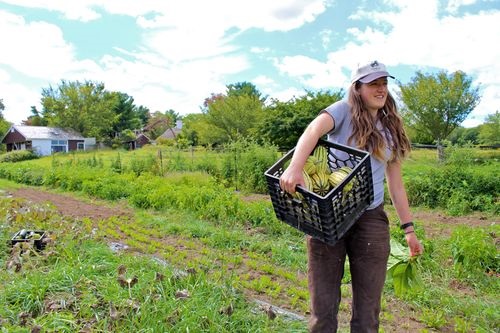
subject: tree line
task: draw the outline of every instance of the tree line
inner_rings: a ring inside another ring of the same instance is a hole
[[[226,91],[212,94],[203,101],[199,112],[181,116],[172,109],[151,113],[149,109],[135,104],[133,97],[121,92],[107,91],[103,83],[88,81],[61,81],[57,88],[50,87],[42,89],[41,110],[31,107],[31,115],[22,123],[26,125],[71,128],[88,137],[95,137],[97,141],[111,145],[126,140],[131,140],[140,132],[146,132],[151,139],[155,139],[167,129],[173,127],[176,121],[182,119],[183,127],[175,142],[181,146],[200,145],[213,147],[226,144],[242,138],[249,139],[259,143],[269,143],[284,149],[292,148],[307,125],[323,108],[345,97],[345,90],[305,91],[303,95],[284,102],[263,95],[252,83],[242,82],[226,85]],[[500,116],[498,110],[488,116],[482,125],[470,129],[459,126],[480,102],[479,87],[473,87],[471,77],[461,71],[450,73],[441,71],[435,74],[426,74],[419,72],[406,84],[397,83],[399,89],[396,96],[406,128],[412,142],[426,144],[440,144],[446,140],[458,144],[470,143],[474,144],[499,145]],[[9,126],[1,116],[0,130],[6,131]],[[0,113],[4,108],[4,103],[0,98]]]

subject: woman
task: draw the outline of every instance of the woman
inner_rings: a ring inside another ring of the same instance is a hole
[[[389,193],[405,234],[411,256],[421,254],[423,249],[414,232],[408,201],[401,174],[401,162],[410,153],[410,144],[403,127],[401,118],[398,113],[395,101],[388,91],[388,77],[393,78],[382,63],[374,61],[354,71],[347,101],[338,101],[325,109],[310,123],[298,141],[295,151],[289,166],[280,178],[280,187],[290,193],[294,193],[297,185],[305,186],[302,171],[305,162],[320,138],[327,134],[328,140],[370,151],[374,190],[374,201],[348,232],[333,246],[311,237],[307,236],[308,260],[308,280],[311,303],[311,314],[309,326],[311,332],[335,332],[338,326],[337,317],[341,295],[340,285],[344,272],[346,254],[349,258],[353,294],[352,305],[351,332],[378,332],[381,296],[385,279],[390,246],[389,222],[383,207],[384,195],[384,180],[387,179]]]

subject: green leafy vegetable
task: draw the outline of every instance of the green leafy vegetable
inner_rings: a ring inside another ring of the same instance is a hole
[[[414,288],[419,288],[423,285],[418,272],[417,257],[410,257],[408,251],[398,242],[392,239],[391,240],[391,251],[388,262],[387,273],[388,281],[393,283],[396,296],[401,296],[411,289]]]

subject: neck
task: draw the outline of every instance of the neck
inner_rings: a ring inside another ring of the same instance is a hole
[[[368,110],[372,118],[376,120],[377,119],[378,109],[370,109]]]

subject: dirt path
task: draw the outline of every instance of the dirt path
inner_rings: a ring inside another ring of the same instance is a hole
[[[35,203],[50,203],[63,215],[79,219],[84,218],[89,218],[93,220],[101,220],[109,218],[113,216],[133,218],[133,211],[129,209],[116,206],[109,206],[102,202],[92,202],[88,203],[68,196],[30,188],[22,188],[12,192],[11,195],[15,197],[23,198]]]

